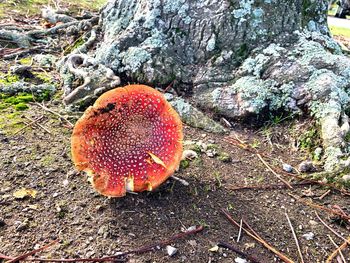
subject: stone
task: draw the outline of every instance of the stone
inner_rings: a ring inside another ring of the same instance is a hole
[[[245,259],[238,257],[236,258],[235,259],[235,263],[247,263],[249,262]]]
[[[315,235],[313,234],[315,233],[310,232],[302,235],[305,239],[309,241],[309,240],[313,240]]]
[[[198,156],[198,155],[196,151],[192,150],[184,150],[182,155],[181,160],[192,160],[199,157]]]
[[[312,162],[308,160],[301,162],[298,167],[299,171],[303,173],[308,173],[316,171],[316,168]]]
[[[167,244],[166,249],[168,256],[172,257],[173,256],[178,252],[177,248],[176,248],[172,246],[168,245]]]
[[[217,151],[214,149],[208,149],[206,152],[206,154],[208,157],[213,158],[217,155]]]
[[[283,162],[282,168],[283,170],[289,173],[291,173],[293,171],[293,167],[291,165],[284,163]]]

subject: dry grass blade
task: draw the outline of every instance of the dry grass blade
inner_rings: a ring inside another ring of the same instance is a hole
[[[248,227],[252,230],[250,231],[249,232],[246,228],[242,227],[242,230],[251,237],[257,241],[266,248],[272,252],[277,256],[284,262],[289,263],[294,263],[294,261],[276,249],[259,236],[250,226]],[[223,209],[222,208],[222,212],[231,223],[236,226],[239,227],[239,223],[236,222],[228,213],[228,212]]]
[[[68,119],[64,117],[60,114],[54,111],[53,111],[45,106],[41,104],[36,102],[35,105],[36,105],[40,107],[44,110],[53,114],[64,120],[68,123],[71,128],[75,127],[74,126]]]
[[[331,253],[331,255],[327,258],[326,263],[331,263],[334,257],[336,257],[337,254],[342,252],[340,251],[345,248],[346,248],[347,245],[350,244],[350,236],[346,241],[335,250]]]
[[[203,226],[199,226],[192,230],[189,230],[185,232],[177,234],[165,240],[160,241],[154,244],[145,246],[140,248],[122,253],[112,256],[108,256],[101,258],[73,258],[69,259],[61,258],[57,259],[37,258],[32,258],[26,259],[27,257],[36,253],[54,244],[54,242],[44,247],[34,251],[25,254],[15,258],[11,258],[4,255],[3,259],[10,259],[12,260],[6,263],[12,263],[20,260],[25,261],[48,262],[124,262],[127,260],[120,258],[132,254],[140,254],[152,251],[158,246],[163,247],[177,240],[185,237],[189,235],[195,234],[202,231],[204,228]],[[54,241],[55,243],[58,241]],[[0,256],[1,259],[1,253]]]
[[[339,252],[340,258],[341,256],[342,263],[347,263],[347,262],[340,248]],[[337,245],[330,235],[328,235],[328,236],[331,241],[335,246],[337,248],[341,247]],[[346,242],[345,243],[346,245]]]
[[[350,216],[346,214],[343,212],[339,212],[339,211],[328,208],[321,205],[315,204],[311,202],[306,201],[299,197],[290,193],[287,194],[289,195],[295,199],[299,202],[308,206],[324,211],[334,215],[336,215],[342,218],[342,219],[350,221]]]
[[[293,236],[294,239],[296,244],[300,259],[302,263],[304,263],[303,255],[302,254],[298,240],[294,230],[293,226],[287,213],[285,213],[287,220],[292,232]]]
[[[248,254],[241,251],[232,245],[224,242],[219,242],[218,245],[218,247],[221,247],[226,248],[230,250],[247,259],[253,263],[260,263],[255,257],[248,255]]]
[[[10,257],[1,253],[0,254],[0,259],[12,260],[13,258],[14,257]]]
[[[283,169],[277,168],[275,170],[279,171],[282,175],[292,177],[296,179],[303,180],[309,182],[310,182],[324,186],[330,187],[340,192],[345,195],[350,196],[350,192],[340,188],[333,184],[325,183],[316,180],[305,178],[301,176],[286,172]],[[233,138],[229,136],[225,138],[225,141],[244,150],[254,154],[260,154],[260,155],[271,159],[271,157],[270,157],[265,154],[257,152],[257,150],[251,147],[242,141],[237,138]]]
[[[35,120],[32,119],[27,116],[24,117],[29,120],[29,121],[35,125],[36,125],[41,128],[45,131],[50,134],[52,134],[51,131],[50,131],[42,125]],[[28,126],[30,124],[29,122]]]
[[[20,129],[13,133],[15,134],[12,135],[15,135],[19,133],[29,127],[36,123],[38,121],[42,119],[43,119],[44,116],[42,116],[38,118],[33,120],[29,123]]]
[[[270,167],[268,163],[264,160],[260,154],[259,153],[255,155],[257,155],[257,156],[260,160],[267,168],[270,171],[281,181],[285,184],[291,189],[293,188],[290,184],[290,183],[285,180]]]
[[[239,243],[242,231],[243,219],[241,219],[240,222],[239,228],[239,232],[237,238],[237,243]]]
[[[263,185],[254,185],[236,186],[230,186],[226,189],[237,191],[236,190],[276,190],[285,188],[289,188],[287,185],[283,184],[267,184]],[[301,187],[309,185],[313,185],[317,183],[307,181],[305,182],[303,182],[290,184],[293,188],[296,187]]]
[[[52,246],[58,242],[58,240],[55,240],[53,241],[47,245],[40,248],[26,253],[16,257],[8,261],[7,263],[11,263],[18,262],[25,259],[30,256],[41,251],[46,249]]]
[[[348,239],[346,239],[338,233],[327,224],[326,223],[325,221],[321,219],[317,212],[315,211],[316,216],[323,225],[331,231],[331,232],[344,241],[348,244],[350,245],[350,239],[349,241],[350,236]]]

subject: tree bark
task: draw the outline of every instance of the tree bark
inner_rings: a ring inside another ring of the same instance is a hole
[[[181,109],[192,110],[193,105],[208,113],[232,119],[245,119],[252,115],[263,115],[267,112],[283,110],[293,114],[308,113],[315,117],[321,125],[321,132],[324,143],[325,165],[326,170],[333,170],[340,165],[348,165],[339,161],[345,151],[344,137],[348,130],[348,119],[345,112],[349,105],[348,89],[350,85],[350,60],[342,55],[340,46],[331,39],[327,24],[327,15],[328,1],[308,0],[207,0],[203,1],[187,0],[115,0],[110,2],[101,10],[99,25],[101,39],[89,55],[89,63],[81,63],[73,66],[86,71],[82,76],[91,76],[90,72],[96,72],[96,68],[103,66],[95,80],[80,86],[85,92],[75,92],[76,99],[69,103],[77,104],[99,94],[96,90],[102,88],[97,84],[106,82],[108,69],[113,70],[112,80],[120,76],[121,83],[134,82],[148,84],[154,87],[165,88],[170,84],[191,103],[174,101],[181,115]],[[72,67],[71,60],[68,56],[62,63],[61,72],[65,81],[66,97],[74,90],[73,81],[76,76]],[[107,83],[102,91],[114,86]],[[88,61],[84,53],[81,61]]]

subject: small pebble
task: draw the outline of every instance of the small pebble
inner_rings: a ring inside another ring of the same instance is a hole
[[[301,162],[298,167],[300,172],[305,173],[312,172],[316,171],[316,169],[312,162],[308,160]]]
[[[187,227],[186,231],[193,231],[197,229],[197,227],[196,226],[192,226],[188,228]]]
[[[67,186],[69,183],[70,182],[66,179],[64,180],[63,181],[63,186]]]
[[[178,251],[175,247],[168,245],[166,247],[167,254],[171,257],[174,256],[177,252]]]
[[[184,159],[192,160],[198,157],[198,155],[195,151],[191,150],[184,150],[182,155],[181,160],[186,160]]]
[[[291,165],[284,163],[283,162],[283,167],[282,165],[283,170],[289,173],[291,173],[293,171],[293,167]]]
[[[215,150],[216,149],[210,149],[206,151],[206,155],[211,158],[215,157],[217,153]]]
[[[235,259],[235,263],[248,263],[248,261],[242,258],[238,257],[236,258]]]
[[[313,240],[314,236],[314,233],[310,232],[308,233],[307,233],[303,235],[302,236],[307,240]]]

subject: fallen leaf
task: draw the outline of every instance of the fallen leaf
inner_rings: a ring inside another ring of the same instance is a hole
[[[154,162],[164,167],[165,168],[167,168],[162,160],[158,157],[152,153],[150,152],[148,152],[148,153]]]
[[[37,193],[37,191],[32,189],[27,189],[23,188],[13,193],[13,195],[16,199],[17,198],[21,199],[27,196],[29,196],[33,198],[35,198]]]

